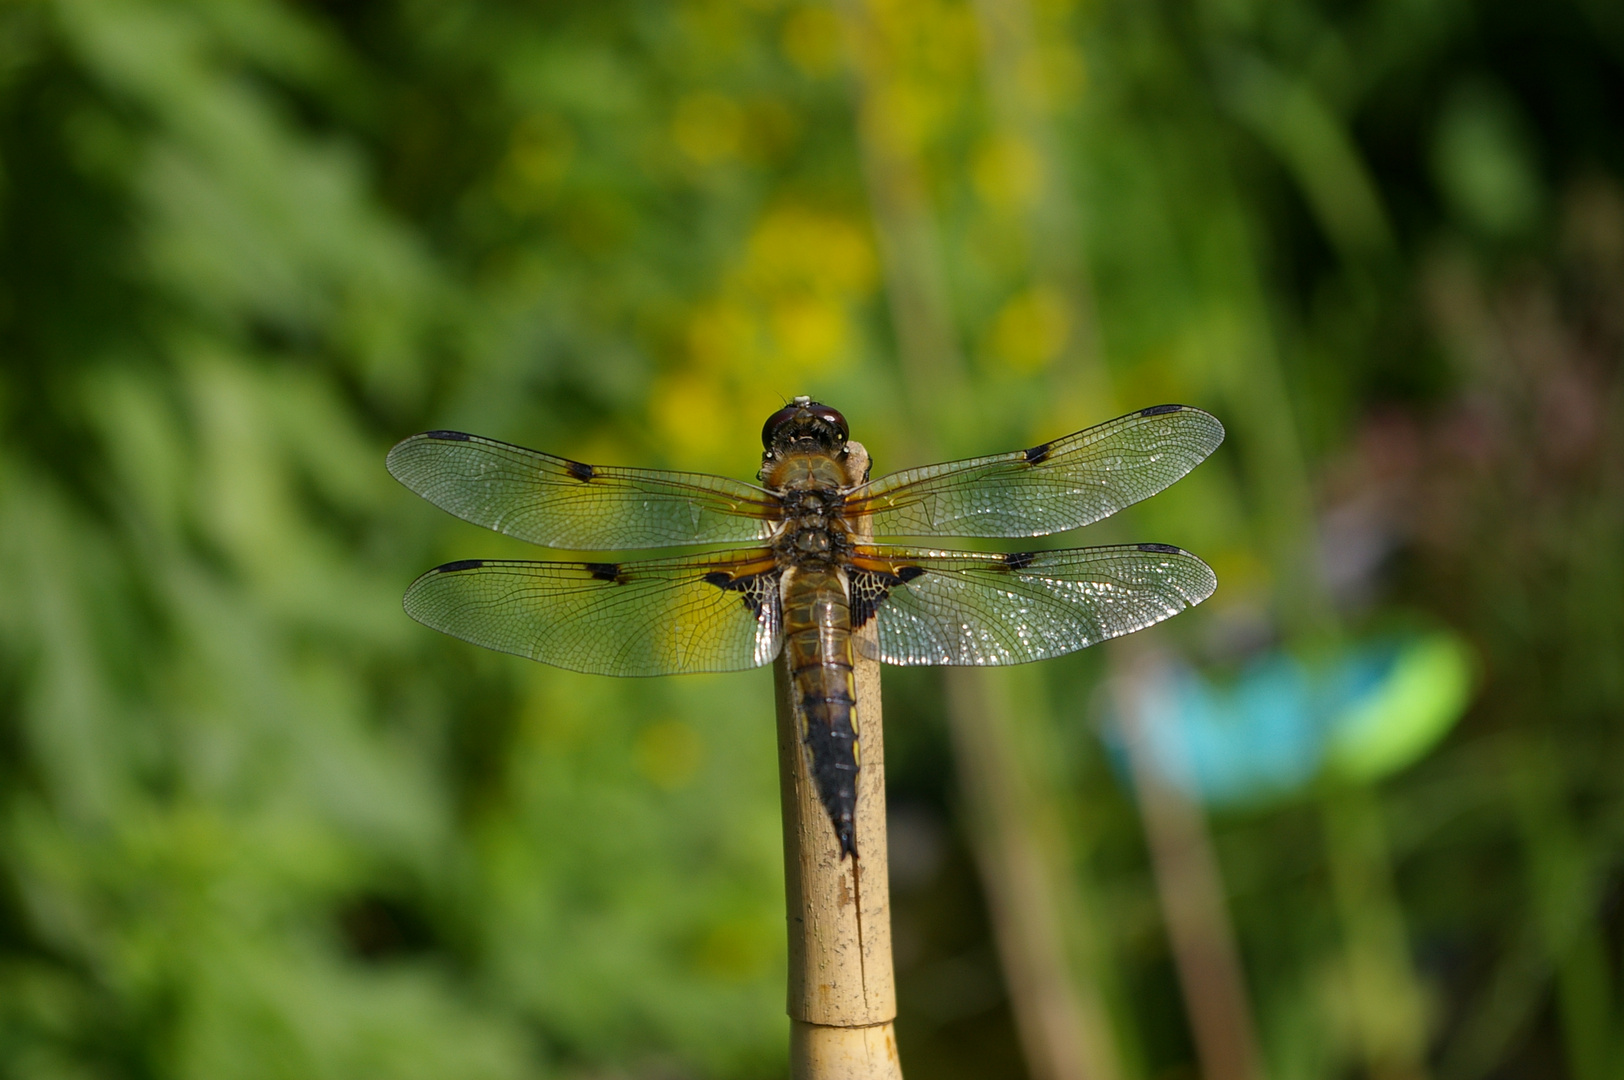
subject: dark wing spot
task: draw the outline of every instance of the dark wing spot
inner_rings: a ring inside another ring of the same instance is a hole
[[[775,571],[767,574],[757,575],[744,579],[734,586],[741,594],[741,598],[746,608],[759,619],[772,591],[777,589],[778,575]]]
[[[1183,550],[1175,546],[1158,543],[1142,543],[1137,545],[1138,550],[1144,552],[1166,554],[1181,554]]]
[[[613,563],[585,563],[584,568],[593,578],[604,581],[618,581],[620,574],[620,565]]]
[[[574,461],[568,461],[566,467],[570,474],[575,478],[583,482],[591,481],[595,475],[595,470],[591,465]]]
[[[1052,443],[1045,443],[1023,450],[1024,459],[1030,464],[1039,464],[1046,460],[1050,455]]]
[[[871,620],[892,589],[910,582],[925,573],[924,568],[912,565],[899,567],[894,574],[870,571],[854,570],[849,571],[851,587],[850,610],[853,630],[859,629]]]
[[[422,437],[445,441],[467,441],[471,439],[470,435],[462,432],[446,430],[435,430],[424,433]]]
[[[901,580],[890,575],[853,569],[849,571],[850,593],[849,608],[852,628],[856,630],[866,625],[874,616],[879,606],[887,597],[892,586]]]
[[[712,571],[705,574],[702,580],[725,591],[734,591],[740,593],[742,602],[751,613],[759,618],[771,590],[777,587],[777,570],[762,574],[736,577],[724,571]]]
[[[1035,559],[1035,553],[1025,552],[1027,553],[1007,553],[1003,555],[1003,560],[1006,566],[1014,570],[1021,570],[1030,566]]]
[[[1163,404],[1145,408],[1140,411],[1139,416],[1149,416],[1160,415],[1184,410],[1185,406],[1177,404]]]
[[[484,565],[485,560],[475,559],[470,559],[452,562],[436,567],[434,572],[441,573],[450,573],[475,569]]]

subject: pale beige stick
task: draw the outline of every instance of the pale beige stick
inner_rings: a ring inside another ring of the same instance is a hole
[[[975,828],[978,869],[993,915],[995,934],[1029,1071],[1039,1080],[1114,1080],[1122,1074],[1109,1017],[1094,980],[1074,971],[1065,929],[1083,907],[1066,861],[1064,838],[1057,830],[1049,839],[1030,835],[1034,810],[1058,801],[1042,776],[1006,749],[1007,712],[990,717],[978,702],[985,671],[948,671],[948,717],[955,735],[956,761]],[[930,452],[930,417],[974,415],[974,403],[965,400],[965,367],[954,328],[933,211],[928,201],[923,163],[908,125],[886,105],[898,80],[897,67],[875,17],[875,0],[837,0],[852,66],[854,99],[862,163],[886,275],[886,283],[903,369],[912,386],[914,449]],[[1078,341],[1089,341],[1086,311],[1074,310]],[[977,752],[984,739],[993,739],[993,753]],[[1072,296],[1074,305],[1087,301],[1081,293]],[[1025,792],[1023,799],[1006,798],[1012,792]]]
[[[965,388],[964,364],[951,317],[940,242],[926,191],[926,181],[913,136],[885,102],[890,63],[867,0],[837,0],[854,80],[857,131],[861,162],[887,278],[885,292],[900,347],[899,355],[906,377],[935,403],[958,402]]]
[[[872,624],[858,635],[855,676],[857,704],[854,719],[859,738],[858,797],[855,816],[857,857],[842,857],[834,828],[817,792],[804,743],[804,718],[796,705],[786,657],[781,656],[775,667],[779,754],[784,831],[789,960],[788,1012],[791,1019],[791,1061],[794,1080],[902,1080],[892,1022],[896,1014],[890,926],[880,677]],[[867,465],[867,452],[853,442],[848,461],[858,479]]]
[[[949,719],[956,763],[970,807],[972,841],[1027,1067],[1034,1080],[1120,1080],[1123,1074],[1109,1017],[1094,980],[1074,976],[1064,919],[1082,905],[1064,875],[1063,838],[1051,816],[1055,798],[1029,763],[1023,763],[1008,670],[951,668],[946,671]]]
[[[1057,389],[1063,387],[1075,399],[1102,410],[1111,398],[1110,378],[1103,361],[1093,294],[1065,155],[1059,149],[1054,123],[1054,101],[1044,79],[1045,59],[1040,44],[1036,15],[1030,0],[975,0],[985,80],[999,137],[1016,149],[1030,154],[1037,167],[1037,182],[1016,201],[1024,214],[1024,237],[1031,255],[1032,284],[1061,298],[1069,325],[1054,369]]]
[[[1114,649],[1118,710],[1136,797],[1146,831],[1154,877],[1204,1080],[1256,1080],[1261,1074],[1255,1029],[1234,929],[1229,919],[1221,873],[1202,811],[1161,775],[1151,761],[1142,699],[1150,682],[1167,677],[1154,652],[1142,645],[1120,641]]]

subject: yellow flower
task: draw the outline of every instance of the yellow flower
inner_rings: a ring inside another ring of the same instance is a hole
[[[1007,302],[994,321],[990,343],[992,354],[1017,371],[1028,372],[1039,370],[1054,360],[1065,347],[1071,331],[1071,316],[1064,298],[1055,289],[1039,286],[1018,294]]]
[[[685,96],[678,104],[672,122],[672,137],[680,149],[699,164],[708,164],[738,156],[744,139],[744,114],[738,103],[728,97],[712,91],[702,91]]]

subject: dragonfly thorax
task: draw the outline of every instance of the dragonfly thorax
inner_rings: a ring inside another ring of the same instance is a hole
[[[774,546],[780,564],[807,567],[828,567],[846,558],[850,550],[849,527],[842,513],[844,466],[835,453],[793,453],[770,465],[767,480],[776,489],[783,508],[784,520]]]
[[[779,565],[826,568],[844,561],[850,555],[851,541],[848,525],[837,511],[831,512],[819,506],[806,508],[787,517],[774,545]]]
[[[827,528],[803,528],[794,533],[794,546],[798,554],[815,558],[828,556],[835,546],[833,534]]]

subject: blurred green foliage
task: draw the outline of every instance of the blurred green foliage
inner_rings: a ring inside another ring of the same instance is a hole
[[[1439,1077],[1613,1076],[1624,1054],[1617,901],[1624,833],[1618,718],[1624,709],[1624,14],[1604,1],[1033,0],[1031,53],[1004,83],[975,6],[958,0],[451,3],[440,0],[14,0],[0,8],[0,1076],[36,1078],[783,1076],[783,903],[773,733],[765,674],[621,682],[546,670],[430,635],[399,612],[404,584],[438,560],[523,554],[517,544],[443,518],[396,487],[381,468],[389,444],[423,427],[462,428],[592,461],[752,473],[759,422],[788,394],[811,393],[842,408],[882,469],[918,462],[916,446],[969,454],[1028,444],[1161,399],[1208,406],[1233,432],[1219,459],[1137,513],[1133,535],[1196,549],[1219,570],[1220,595],[1161,634],[1221,677],[1267,641],[1301,649],[1415,618],[1453,625],[1478,651],[1486,690],[1465,724],[1424,761],[1374,789],[1423,1002],[1409,1009]],[[1021,1067],[957,813],[934,674],[903,672],[890,695],[902,1050],[914,1076],[1016,1076]],[[1272,1077],[1345,1077],[1368,1060],[1326,882],[1342,841],[1301,801],[1213,823]],[[1138,824],[1088,726],[1100,661],[1084,655],[1041,674],[1059,724],[1037,735],[1104,944],[1096,965],[1132,1077],[1194,1075]],[[927,208],[956,358],[924,377],[898,363],[894,274],[851,69],[854,20],[871,42],[866,98]]]

